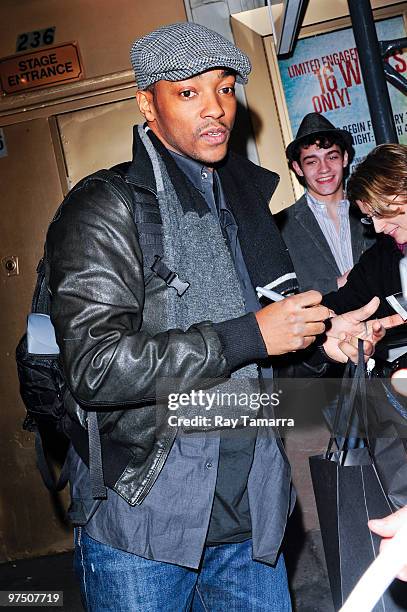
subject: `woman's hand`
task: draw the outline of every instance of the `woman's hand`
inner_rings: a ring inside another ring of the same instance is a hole
[[[379,297],[374,297],[370,302],[360,308],[343,314],[338,316],[334,315],[330,320],[330,327],[326,332],[327,339],[323,345],[325,351],[330,358],[340,362],[346,362],[349,357],[356,364],[358,360],[358,337],[364,340],[363,347],[366,362],[374,352],[376,343],[384,337],[386,330],[384,326],[380,320],[365,321],[375,313],[380,303]]]

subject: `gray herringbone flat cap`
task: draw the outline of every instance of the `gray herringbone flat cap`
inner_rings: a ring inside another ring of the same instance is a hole
[[[150,85],[160,80],[177,81],[187,79],[208,70],[219,67],[233,69],[237,74],[237,82],[246,83],[251,69],[251,63],[247,56],[223,36],[201,25],[189,22],[183,22],[162,27],[135,41],[132,46],[130,56],[132,64],[136,77],[138,88],[144,90]]]

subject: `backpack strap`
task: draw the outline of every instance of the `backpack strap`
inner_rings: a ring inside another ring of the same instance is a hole
[[[189,289],[190,283],[180,279],[177,273],[168,268],[163,259],[163,246],[162,221],[158,203],[155,194],[134,184],[130,185],[126,179],[126,173],[130,164],[124,163],[113,167],[109,170],[101,170],[96,174],[113,185],[133,212],[134,220],[137,228],[140,247],[143,253],[144,281],[146,286],[154,274],[163,280],[167,286],[175,290],[180,297]]]
[[[168,287],[174,288],[177,292],[178,296],[182,296],[190,286],[190,282],[183,281],[179,278],[178,274],[170,270],[161,259],[160,255],[155,255],[155,263],[151,266],[151,270],[158,276],[166,283]]]
[[[57,481],[54,472],[49,462],[45,451],[41,433],[38,427],[35,428],[35,444],[37,465],[44,483],[49,490],[55,493],[64,489],[68,481],[69,477],[68,462],[66,457],[61,470]]]
[[[101,446],[100,433],[98,425],[97,414],[94,410],[87,413],[88,436],[89,452],[89,472],[92,495],[93,499],[107,499],[107,490],[104,481],[103,465],[102,460]]]
[[[128,183],[126,179],[126,173],[129,163],[124,163],[113,167],[108,170],[104,169],[96,172],[91,177],[102,179],[111,185],[122,200],[132,215],[137,228],[139,242],[143,255],[145,269],[148,270],[154,261],[155,255],[163,256],[162,221],[157,201],[154,193],[146,189]]]

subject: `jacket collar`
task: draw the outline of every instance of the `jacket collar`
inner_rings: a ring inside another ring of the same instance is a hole
[[[138,133],[137,124],[133,128],[133,137],[132,160],[127,172],[129,179],[137,185],[151,191],[157,196],[157,192],[153,169],[148,155]],[[232,152],[229,152],[227,156],[216,168],[221,176],[224,168],[229,166],[238,168],[237,178],[241,176],[242,165],[247,166],[247,170],[251,173],[263,196],[264,200],[268,203],[278,184],[280,178],[275,173],[256,166],[244,158],[237,156]],[[150,129],[148,133],[159,153],[163,158],[169,171],[170,176],[175,174],[177,166],[175,162],[159,139],[158,139]],[[251,207],[251,203],[249,201],[246,206]],[[178,169],[178,173],[182,172]]]
[[[292,272],[291,262],[286,255],[286,249],[278,232],[268,206],[271,197],[279,181],[278,175],[257,166],[248,160],[237,155],[230,151],[227,156],[216,168],[219,174],[224,194],[237,222],[239,238],[245,262],[254,286],[267,284],[273,277],[274,269]],[[209,213],[209,209],[203,197],[179,168],[160,140],[149,129],[148,134],[164,162],[184,212],[194,211],[201,217]],[[154,174],[150,160],[135,125],[134,132],[133,159],[127,172],[128,180],[138,186],[150,190],[157,196]]]
[[[147,189],[157,195],[156,183],[152,166],[148,155],[138,133],[137,126],[136,124],[133,128],[133,137],[132,160],[128,169],[127,174],[129,180],[138,186]]]
[[[201,193],[195,188],[191,182],[178,166],[164,145],[151,130],[147,130],[148,137],[150,138],[158,154],[162,159],[166,167],[167,171],[178,197],[184,213],[195,211],[201,217],[209,213],[209,209]],[[133,129],[133,158],[128,169],[127,174],[129,182],[133,183],[139,187],[146,189],[152,192],[157,196],[157,191],[153,168],[149,156],[139,135],[137,125]]]
[[[313,213],[310,209],[307,203],[306,195],[304,194],[295,204],[294,215],[298,222],[306,233],[307,237],[311,239],[316,249],[318,249],[325,262],[331,266],[338,277],[340,272],[327,240],[318,223]]]

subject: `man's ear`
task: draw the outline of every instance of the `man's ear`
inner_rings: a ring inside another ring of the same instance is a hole
[[[292,163],[292,167],[297,175],[303,177],[304,175],[304,174],[298,162],[293,160]]]
[[[153,95],[151,91],[145,90],[137,90],[136,94],[136,98],[139,109],[142,114],[148,123],[149,122],[154,121],[155,117],[153,99]]]
[[[343,168],[345,168],[348,166],[349,158],[348,153],[349,152],[345,151],[343,157]]]

